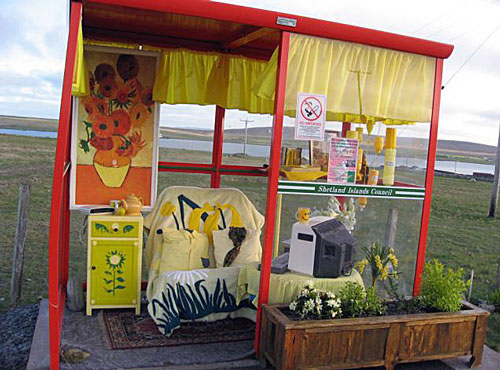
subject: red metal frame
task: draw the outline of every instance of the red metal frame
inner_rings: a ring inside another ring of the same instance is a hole
[[[413,296],[418,295],[420,287],[424,266],[429,222],[431,209],[434,174],[435,163],[437,147],[437,143],[439,115],[443,68],[443,59],[436,59],[434,90],[431,122],[427,164],[427,168],[425,184],[426,189],[421,219],[420,234],[413,290]]]
[[[261,321],[262,305],[268,302],[271,266],[273,250],[277,195],[280,166],[281,147],[283,130],[283,122],[286,86],[286,82],[290,36],[290,32],[282,32],[280,42],[278,59],[277,74],[274,108],[274,114],[269,168],[266,206],[262,258],[257,313],[256,333],[254,345],[256,353],[259,353],[260,327]]]
[[[220,188],[221,179],[221,175],[220,171],[222,163],[223,145],[223,133],[224,127],[225,109],[219,106],[216,106],[215,124],[213,141],[212,160],[212,165],[216,171],[211,174],[211,188]]]
[[[285,31],[358,43],[379,47],[440,58],[448,58],[454,46],[442,43],[354,26],[283,13],[229,4],[196,0],[88,0],[92,2],[149,10],[187,15],[241,23],[249,25],[279,29]],[[277,16],[289,18],[297,20],[296,27],[281,26],[277,24]]]
[[[49,320],[50,342],[50,357],[51,369],[59,369],[59,353],[62,323],[66,293],[66,286],[68,275],[69,233],[70,228],[69,195],[70,174],[68,170],[70,165],[71,115],[71,92],[76,52],[78,31],[82,12],[82,3],[72,2],[71,7],[70,22],[62,93],[53,181],[49,237]]]

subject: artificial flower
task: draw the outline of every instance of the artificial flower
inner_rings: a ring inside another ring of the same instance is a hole
[[[137,76],[139,71],[139,65],[137,60],[134,55],[127,54],[123,54],[119,56],[117,63],[117,69],[118,73],[123,80],[127,81]]]
[[[366,259],[364,259],[355,264],[356,269],[360,272],[358,273],[363,274],[365,268],[368,263],[368,260]]]
[[[396,268],[398,265],[398,260],[396,256],[394,255],[396,254],[390,253],[387,258],[388,258],[389,262],[390,261],[394,268]]]

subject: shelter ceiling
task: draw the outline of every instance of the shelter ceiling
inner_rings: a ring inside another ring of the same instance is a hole
[[[238,23],[185,15],[144,10],[88,2],[84,2],[83,15],[84,37],[120,41],[129,41],[154,44],[161,46],[181,47],[199,50],[211,50],[219,52],[223,51],[236,53],[263,59],[268,59],[279,43],[279,30],[268,28],[261,28]]]

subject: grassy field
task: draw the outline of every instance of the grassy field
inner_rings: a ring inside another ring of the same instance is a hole
[[[32,187],[28,237],[27,235],[23,281],[22,303],[34,303],[41,297],[47,297],[48,245],[48,231],[55,139],[34,138],[0,135],[0,213],[0,228],[4,234],[0,241],[0,257],[4,262],[0,268],[0,310],[7,310],[12,254],[12,246],[15,230],[18,184],[23,181],[31,183]],[[474,298],[486,298],[494,285],[499,254],[500,236],[500,219],[490,219],[486,217],[492,184],[480,182],[474,183],[459,179],[436,177],[427,254],[428,258],[437,258],[451,267],[463,267],[469,273],[472,268],[475,274],[473,293]],[[399,211],[398,233],[396,241],[397,249],[408,279],[412,276],[418,233],[415,227],[419,223],[420,209],[416,202],[370,200],[365,210],[357,215],[358,223],[355,233],[358,244],[362,245],[365,240],[382,237],[387,211],[391,207],[397,207]],[[83,217],[75,212],[72,216],[71,235],[70,275],[84,276],[86,256],[85,234],[82,230]],[[222,183],[223,187],[236,187],[243,190],[260,211],[264,212],[266,183],[263,178],[224,177]],[[283,223],[281,238],[287,238],[297,204],[326,208],[327,197],[293,198],[284,198]],[[209,175],[159,173],[159,189],[174,185],[209,186]],[[189,160],[207,163],[211,157],[209,153],[169,149],[161,149],[160,158],[168,161]],[[500,351],[500,314],[493,314],[490,320],[488,343]],[[263,159],[233,157],[224,157],[224,164],[263,164]]]

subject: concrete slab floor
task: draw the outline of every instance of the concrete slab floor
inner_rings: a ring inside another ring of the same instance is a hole
[[[206,344],[187,345],[168,347],[143,348],[120,350],[112,350],[108,343],[107,335],[101,311],[97,311],[90,317],[81,312],[73,312],[65,310],[61,345],[62,349],[78,349],[90,353],[90,357],[80,364],[61,362],[61,369],[97,369],[101,370],[110,369],[157,368],[167,368],[171,366],[180,366],[184,369],[190,365],[222,363],[233,362],[244,359],[253,351],[253,341],[246,341]],[[240,367],[257,366],[258,362],[254,359],[252,363],[246,362],[242,363]],[[235,366],[240,365],[234,362]]]
[[[260,369],[259,362],[253,357],[244,356],[253,350],[253,341],[234,342],[219,344],[204,344],[167,347],[146,348],[126,350],[111,350],[107,338],[101,312],[89,317],[80,312],[76,313],[66,310],[63,324],[62,349],[78,349],[90,353],[90,357],[82,363],[76,364],[61,363],[61,369],[134,369],[151,370],[155,369],[174,370],[195,370],[236,369],[255,370]],[[433,361],[410,364],[397,365],[396,370],[462,370],[468,369],[469,356],[441,361]],[[500,354],[485,346],[482,370],[500,370]],[[29,361],[37,361],[31,357]],[[375,370],[384,368],[371,368]],[[42,307],[48,308],[46,304]]]

